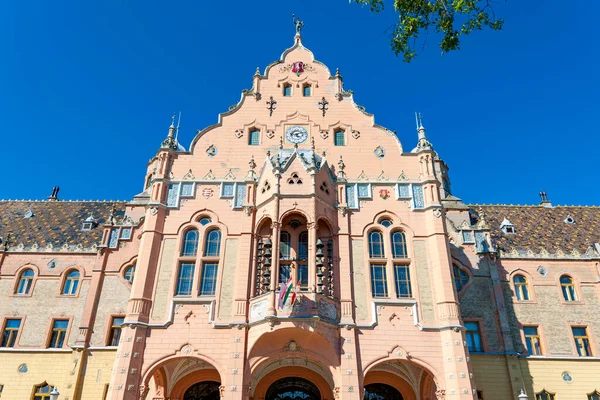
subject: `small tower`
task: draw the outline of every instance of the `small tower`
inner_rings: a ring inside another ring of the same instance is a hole
[[[167,137],[162,143],[160,148],[165,149],[178,150],[178,145],[177,140],[175,136],[176,134],[176,130],[177,130],[174,124],[175,114],[173,114],[172,119],[172,123],[169,128]]]
[[[420,113],[415,113],[418,136],[418,140],[417,147],[412,151],[417,153],[423,151],[433,151],[433,147],[426,137],[425,133],[426,131],[422,123],[422,117]]]

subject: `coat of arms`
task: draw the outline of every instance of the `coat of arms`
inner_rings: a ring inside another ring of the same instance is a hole
[[[390,196],[389,190],[387,189],[381,189],[380,192],[380,197],[385,200],[389,198]]]
[[[294,72],[297,76],[301,75],[304,71],[304,63],[300,61],[298,61],[292,63],[292,72]]]

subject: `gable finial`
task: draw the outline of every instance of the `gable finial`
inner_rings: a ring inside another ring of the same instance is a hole
[[[173,113],[172,118],[172,122],[169,128],[167,137],[161,144],[161,149],[166,149],[177,150],[177,141],[175,137],[176,130],[175,123],[175,119],[176,113]]]

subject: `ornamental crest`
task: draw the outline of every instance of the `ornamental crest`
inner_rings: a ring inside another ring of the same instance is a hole
[[[292,63],[292,72],[296,74],[297,76],[301,75],[304,71],[304,63],[300,61],[298,61]]]
[[[208,199],[213,196],[213,189],[209,188],[206,188],[202,190],[202,196],[206,199]]]
[[[382,189],[378,192],[380,193],[380,197],[384,200],[388,199],[390,196],[389,190],[387,189]]]

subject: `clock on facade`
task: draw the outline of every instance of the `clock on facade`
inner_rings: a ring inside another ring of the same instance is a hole
[[[308,137],[308,132],[306,128],[299,126],[290,126],[286,131],[286,137],[289,142],[295,144],[300,144],[306,141]]]

